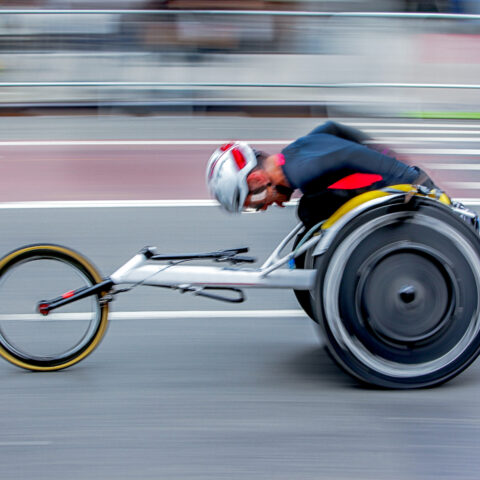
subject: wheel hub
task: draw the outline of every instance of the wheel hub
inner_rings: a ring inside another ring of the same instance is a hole
[[[376,260],[370,264],[359,284],[362,311],[365,322],[376,334],[390,341],[401,343],[423,341],[431,337],[442,328],[448,317],[447,313],[451,304],[451,295],[447,275],[444,269],[437,260],[423,252],[409,251],[393,252]]]
[[[408,304],[414,301],[415,299],[416,291],[414,286],[410,285],[407,285],[409,286],[402,287],[398,294],[400,298],[403,302]]]

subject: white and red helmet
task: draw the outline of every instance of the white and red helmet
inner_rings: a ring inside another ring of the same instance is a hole
[[[207,166],[206,177],[207,185],[211,193],[228,212],[235,213],[241,212],[249,192],[247,181],[247,177],[257,165],[257,161],[255,152],[248,144],[241,142],[233,142],[222,145],[211,156]]]

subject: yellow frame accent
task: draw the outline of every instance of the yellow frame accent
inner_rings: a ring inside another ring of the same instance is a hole
[[[361,194],[349,200],[333,213],[323,224],[321,228],[325,230],[329,228],[347,213],[362,204],[375,199],[392,195],[392,193],[384,190],[373,190]],[[427,197],[437,200],[435,190],[431,191],[428,195],[421,194],[415,191],[415,186],[408,184],[401,184],[392,186],[386,188],[392,189],[407,193],[413,191],[416,196]],[[446,194],[442,192],[438,200],[441,203],[447,205],[451,204],[450,198]]]

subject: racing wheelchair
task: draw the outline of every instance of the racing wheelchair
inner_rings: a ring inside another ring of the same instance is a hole
[[[141,285],[157,286],[233,303],[244,302],[244,288],[288,288],[294,290],[301,305],[320,330],[330,354],[339,366],[362,382],[381,387],[407,389],[437,385],[454,377],[470,365],[480,352],[480,241],[476,214],[453,204],[445,194],[412,185],[397,185],[385,189],[366,192],[348,201],[329,218],[308,231],[300,223],[288,234],[259,268],[243,266],[256,260],[244,255],[249,249],[240,248],[203,253],[167,255],[158,253],[154,247],[146,247],[108,277],[102,277],[87,259],[69,248],[51,244],[28,245],[9,253],[0,260],[0,355],[13,364],[33,371],[50,371],[64,369],[82,360],[98,346],[107,328],[109,304],[116,295]],[[225,266],[184,265],[190,260],[209,260],[229,264]]]

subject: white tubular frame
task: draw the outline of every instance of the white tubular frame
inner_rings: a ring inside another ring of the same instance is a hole
[[[240,288],[285,288],[299,290],[312,290],[315,284],[316,274],[316,269],[290,269],[280,268],[310,249],[315,257],[323,254],[327,251],[336,235],[348,222],[366,210],[400,197],[404,197],[406,193],[402,192],[373,199],[357,206],[337,220],[334,225],[325,230],[317,230],[317,234],[306,240],[302,245],[286,255],[281,256],[282,251],[304,228],[302,223],[297,224],[293,230],[280,242],[260,268],[184,266],[174,262],[160,264],[149,261],[148,257],[154,255],[156,250],[152,247],[145,249],[112,274],[109,278],[115,286],[121,284],[159,286],[182,289],[190,291],[198,291],[205,287]],[[462,209],[461,214],[466,214]]]
[[[284,265],[316,244],[322,236],[317,236],[305,242],[301,247],[290,253],[281,257],[281,252],[287,245],[302,229],[304,225],[300,223],[289,233],[275,249],[261,267],[256,269],[235,267],[193,266],[178,265],[173,262],[166,264],[160,264],[156,261],[149,261],[148,256],[156,251],[153,247],[148,248],[136,255],[111,275],[110,280],[115,284],[159,286],[183,289],[200,289],[204,287],[261,288],[286,288],[298,290],[312,290],[315,284],[316,270],[310,269],[279,269]]]

